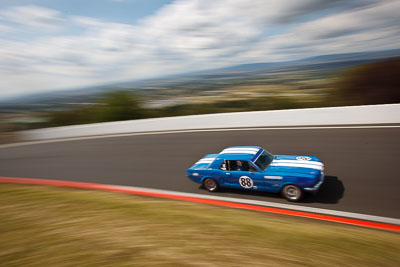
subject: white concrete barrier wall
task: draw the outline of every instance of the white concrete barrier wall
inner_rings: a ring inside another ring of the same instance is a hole
[[[379,124],[387,124],[400,123],[400,104],[389,104],[385,105],[357,106],[286,110],[245,112],[214,114],[161,118],[135,120],[72,126],[49,128],[27,131],[23,133],[22,137],[25,141],[32,140],[38,140],[68,138],[87,136],[121,134],[147,132],[170,131],[206,129],[215,129],[234,128],[257,127],[301,126],[348,125]]]

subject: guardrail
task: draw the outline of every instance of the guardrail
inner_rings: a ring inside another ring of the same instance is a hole
[[[261,127],[311,126],[344,125],[389,124],[395,124],[400,123],[400,104],[389,104],[385,105],[355,106],[285,110],[263,111],[196,115],[176,117],[157,118],[90,124],[50,128],[26,131],[21,136],[24,141],[82,137],[87,136],[105,135],[152,132],[192,130]]]

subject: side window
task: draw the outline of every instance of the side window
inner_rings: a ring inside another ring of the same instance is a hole
[[[227,169],[227,162],[225,161],[224,160],[219,169],[226,171]]]
[[[233,160],[228,160],[227,162],[226,160],[227,166],[227,170],[232,171],[248,171],[250,170],[250,166],[248,162],[247,161]]]
[[[227,160],[226,162],[227,166],[227,170],[232,171],[236,171],[237,168],[236,161],[232,160]]]

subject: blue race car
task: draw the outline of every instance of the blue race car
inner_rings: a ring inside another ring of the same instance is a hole
[[[320,187],[324,180],[324,165],[319,158],[312,156],[288,155],[273,155],[259,146],[237,146],[227,148],[222,151],[218,154],[208,154],[198,161],[190,168],[186,170],[187,176],[192,180],[203,185],[210,192],[216,191],[221,187],[272,192],[280,192],[288,201],[299,201],[303,196],[304,192],[309,192],[316,193]]]

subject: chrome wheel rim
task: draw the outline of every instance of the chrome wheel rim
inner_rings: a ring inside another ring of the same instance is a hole
[[[215,181],[211,179],[206,179],[205,182],[205,187],[210,191],[214,191],[217,187],[217,185]]]
[[[293,186],[290,186],[286,188],[286,194],[288,198],[292,200],[296,200],[300,195],[300,193],[299,189]]]

